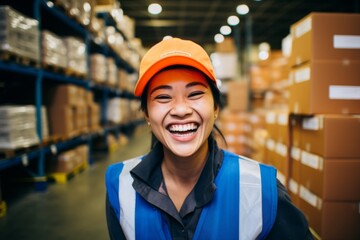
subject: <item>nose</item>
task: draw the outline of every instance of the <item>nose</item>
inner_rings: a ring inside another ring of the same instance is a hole
[[[174,116],[183,117],[192,113],[192,109],[190,105],[189,106],[189,102],[182,98],[178,98],[174,103],[170,112],[170,114]]]

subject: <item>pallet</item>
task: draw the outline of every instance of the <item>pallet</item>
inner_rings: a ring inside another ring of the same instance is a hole
[[[69,77],[75,77],[81,79],[86,79],[86,73],[81,73],[76,71],[72,69],[66,68],[65,71],[65,75]]]
[[[11,62],[22,65],[29,66],[36,68],[39,68],[40,65],[38,61],[30,58],[29,57],[21,56],[15,53],[8,51],[0,50],[0,60],[7,62]]]
[[[40,149],[39,148],[40,144],[33,144],[33,145],[25,147],[23,147],[12,149],[0,149],[0,159],[3,159],[12,158],[16,156],[26,154],[32,151]]]
[[[0,201],[0,218],[4,217],[6,214],[7,210],[7,206],[5,201]]]
[[[43,62],[42,66],[43,68],[44,69],[54,73],[65,75],[65,68],[63,67],[48,63]]]
[[[73,132],[65,134],[55,134],[48,136],[46,140],[42,141],[45,143],[43,144],[50,143],[55,143],[63,141],[66,141],[70,139],[79,135],[79,131],[73,131]]]
[[[84,171],[88,168],[88,163],[84,163],[74,168],[71,172],[67,173],[53,173],[47,176],[49,177],[46,177],[50,180],[54,181],[57,183],[65,184],[66,183],[71,179],[80,173]]]

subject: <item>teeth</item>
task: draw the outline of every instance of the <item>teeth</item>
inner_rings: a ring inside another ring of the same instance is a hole
[[[169,129],[170,131],[183,132],[192,130],[196,130],[197,128],[196,124],[192,123],[188,123],[190,124],[178,125],[171,125]]]

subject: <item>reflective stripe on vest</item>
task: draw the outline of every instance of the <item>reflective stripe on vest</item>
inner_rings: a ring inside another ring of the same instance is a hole
[[[276,172],[274,168],[262,165],[255,161],[235,155],[224,150],[224,160],[220,170],[215,180],[216,188],[213,200],[203,208],[193,239],[260,239],[265,238],[271,229],[276,215],[277,199]],[[148,203],[136,193],[132,186],[133,180],[129,171],[141,161],[141,158],[125,161],[118,177],[119,194],[118,199],[120,224],[125,234],[127,239],[171,239],[169,229],[157,208]]]

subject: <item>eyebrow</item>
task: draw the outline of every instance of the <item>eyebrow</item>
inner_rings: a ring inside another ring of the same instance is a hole
[[[169,85],[161,85],[156,87],[149,93],[151,94],[157,90],[162,89],[166,89],[170,90],[173,88]],[[189,83],[184,87],[189,88],[197,85],[201,85],[205,87],[205,88],[209,88],[206,85],[200,82],[191,82]]]

